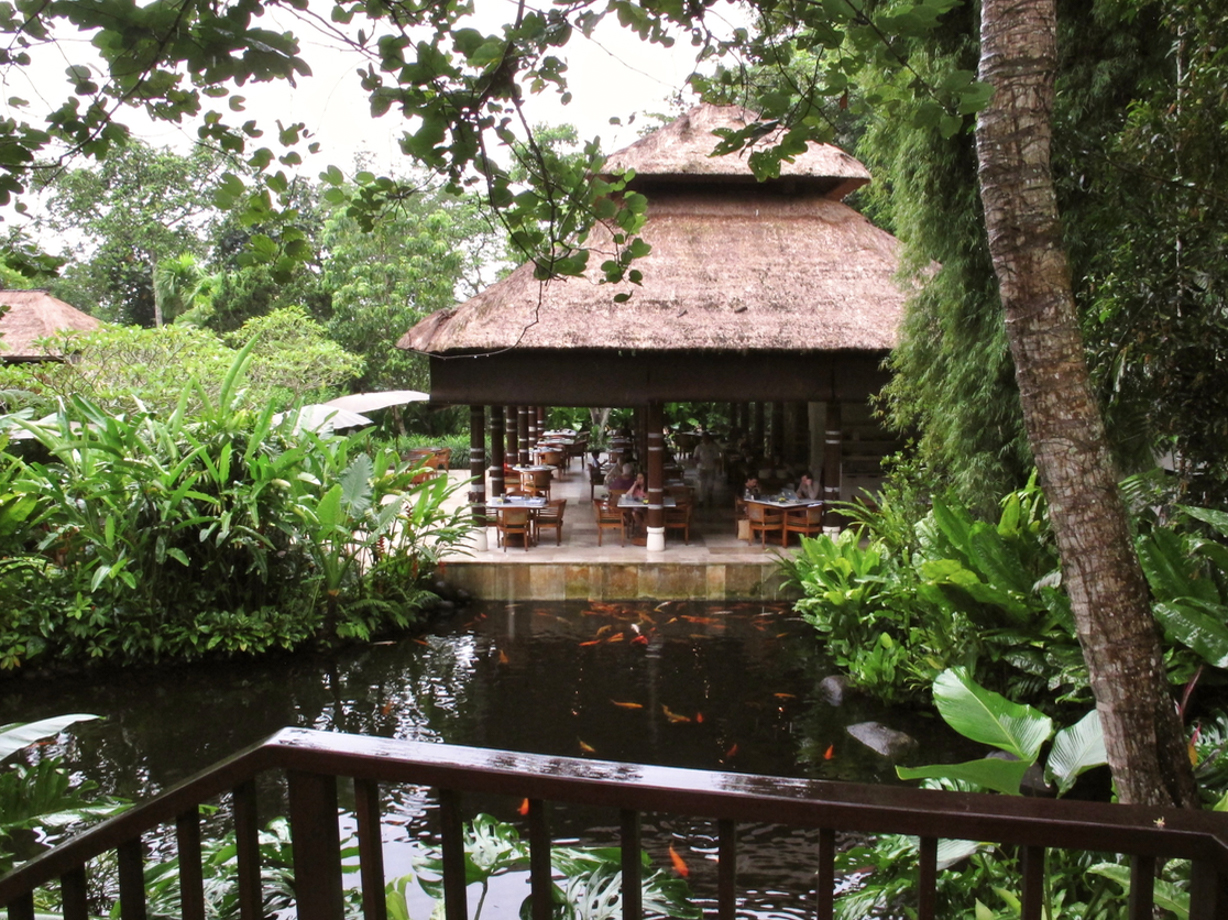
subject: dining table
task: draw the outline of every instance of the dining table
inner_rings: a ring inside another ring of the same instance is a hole
[[[618,500],[617,507],[624,512],[635,511],[647,512],[649,504],[648,498],[630,498],[624,494]],[[673,508],[678,506],[674,496],[667,494],[662,496],[662,507],[667,508]],[[646,544],[646,534],[640,533],[633,533],[631,539],[633,545],[641,546]]]
[[[487,499],[486,506],[488,513],[493,513],[496,518],[500,518],[504,512],[510,509],[528,509],[531,517],[538,511],[547,507],[547,499],[543,496],[498,496]]]

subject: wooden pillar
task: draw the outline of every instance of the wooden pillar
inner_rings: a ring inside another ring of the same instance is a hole
[[[758,454],[763,453],[765,441],[764,435],[765,421],[765,408],[763,402],[754,402],[752,409],[752,416],[750,437],[753,450]]]
[[[474,527],[474,549],[479,552],[487,550],[486,530],[485,501],[486,459],[485,454],[485,407],[481,405],[470,405],[470,459],[469,470],[473,481],[470,492],[471,514]]]
[[[492,407],[490,426],[491,435],[490,480],[490,492],[492,497],[501,497],[505,492],[504,466],[505,462],[505,439],[504,410],[501,406]]]
[[[529,436],[528,419],[529,407],[520,404],[517,408],[517,429],[518,435],[517,464],[524,465],[529,465]]]
[[[527,409],[527,433],[528,449],[531,453],[536,447],[540,438],[540,430],[538,424],[539,412],[539,408],[535,406],[529,406]],[[522,462],[531,462],[531,460],[527,461],[522,460]]]
[[[809,469],[810,465],[809,456],[809,415],[807,402],[797,402],[792,404],[793,414],[793,425],[791,435],[791,460]]]
[[[823,497],[826,502],[839,501],[841,494],[842,411],[840,402],[830,400],[826,405],[826,415],[823,471],[822,475]]]
[[[728,420],[730,429],[735,429],[737,426],[737,419],[738,403],[731,402],[726,405],[726,417]]]
[[[633,411],[633,421],[632,425],[637,463],[639,471],[646,471],[647,449],[647,414],[643,406],[634,406]]]
[[[506,440],[505,465],[512,465],[517,462],[518,450],[518,414],[516,406],[510,405],[505,407],[505,436]]]
[[[780,401],[774,401],[771,405],[771,430],[769,455],[781,460],[784,456],[785,443],[784,434],[784,403]]]
[[[665,524],[663,498],[664,494],[664,457],[663,406],[661,402],[651,401],[644,412],[647,438],[647,478],[648,504],[646,520],[647,534],[647,549],[649,553],[663,552],[665,547]]]
[[[543,406],[537,406],[537,427],[539,438],[547,428],[547,407]]]

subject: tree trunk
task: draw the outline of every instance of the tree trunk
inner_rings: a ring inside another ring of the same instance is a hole
[[[1182,729],[1167,684],[1158,629],[1150,611],[1148,589],[1135,552],[1097,404],[1089,381],[1050,171],[1051,114],[1056,66],[1056,17],[1054,0],[984,0],[982,7],[980,79],[994,85],[994,97],[976,126],[979,174],[987,231],[1017,374],[1028,437],[1046,496],[1080,640],[1104,729],[1107,752],[1119,796],[1122,802],[1197,807],[1197,793]]]

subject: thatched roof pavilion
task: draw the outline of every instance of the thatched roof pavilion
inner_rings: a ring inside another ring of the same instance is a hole
[[[10,308],[0,316],[0,361],[11,362],[57,360],[60,356],[34,345],[38,339],[54,336],[63,331],[91,331],[99,327],[99,320],[40,290],[25,291],[0,291],[0,307],[6,306]]]
[[[711,157],[717,127],[741,127],[755,116],[741,108],[703,105],[607,159],[607,172],[637,171],[631,186],[649,198],[644,236],[653,252],[635,264],[644,274],[643,286],[601,284],[599,265],[613,248],[608,230],[595,228],[588,245],[594,249],[587,277],[538,283],[529,262],[462,305],[430,315],[396,343],[431,355],[432,399],[438,402],[480,404],[642,405],[654,400],[860,400],[886,380],[878,365],[894,344],[905,293],[895,281],[899,242],[840,201],[870,178],[864,166],[832,145],[815,145],[791,163],[783,163],[780,178],[758,183],[742,154]],[[613,302],[620,290],[633,294],[626,303]]]

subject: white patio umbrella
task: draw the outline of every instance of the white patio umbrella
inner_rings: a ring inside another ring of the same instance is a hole
[[[326,404],[307,404],[296,410],[275,414],[272,418],[273,425],[279,425],[289,416],[294,416],[294,431],[309,430],[319,432],[325,432],[337,429],[368,426],[375,424],[372,420],[356,412]]]
[[[324,405],[356,412],[369,412],[395,405],[430,400],[430,394],[413,390],[390,390],[346,395],[327,401]]]

